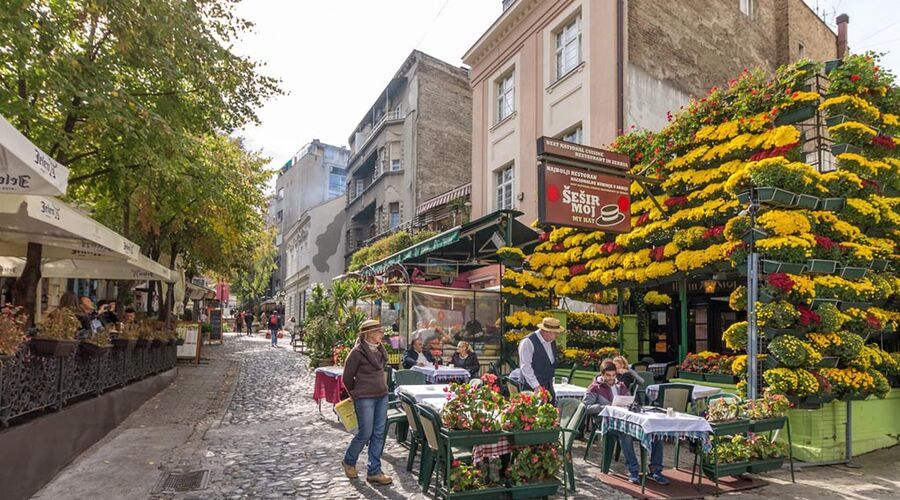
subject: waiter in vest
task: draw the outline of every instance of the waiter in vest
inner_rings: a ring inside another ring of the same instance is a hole
[[[551,401],[554,405],[556,398],[553,383],[555,375],[557,353],[556,338],[563,330],[558,319],[551,317],[545,317],[538,326],[538,330],[527,336],[519,343],[518,351],[524,390],[536,390],[539,386],[545,388],[551,394]]]

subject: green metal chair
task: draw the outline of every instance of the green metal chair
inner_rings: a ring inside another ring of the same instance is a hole
[[[415,408],[425,439],[425,447],[422,454],[419,482],[422,486],[422,491],[427,492],[431,484],[432,474],[438,478],[435,487],[436,496],[441,484],[441,471],[447,470],[441,464],[456,459],[471,461],[471,451],[459,448],[450,449],[450,456],[445,456],[445,445],[440,433],[442,425],[441,419],[437,412],[427,405],[417,404]],[[448,480],[445,476],[444,483]]]
[[[398,395],[400,407],[404,414],[410,431],[408,440],[409,442],[409,452],[407,462],[407,471],[412,471],[413,465],[420,446],[422,446],[423,454],[426,446],[425,439],[419,419],[418,415],[415,409],[416,401],[413,397],[405,393],[401,393]]]
[[[694,386],[689,384],[673,383],[659,384],[657,397],[654,402],[654,406],[658,406],[662,408],[672,408],[677,412],[687,413],[692,403],[692,394]],[[679,471],[680,440],[675,442],[675,469]]]
[[[413,370],[403,369],[405,370],[398,370],[394,371],[394,387],[402,385],[426,385],[426,377],[424,373]]]
[[[562,449],[565,462],[564,467],[564,479],[563,483],[570,491],[575,492],[575,487],[574,470],[572,452],[572,448],[576,437],[580,432],[580,428],[585,412],[585,407],[583,403],[576,399],[565,398],[558,401],[558,406],[560,413],[560,425],[561,429],[560,438],[560,445]]]

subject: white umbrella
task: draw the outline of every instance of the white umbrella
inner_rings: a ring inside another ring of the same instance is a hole
[[[31,194],[57,196],[64,195],[67,189],[68,177],[68,169],[57,162],[34,145],[4,118],[0,115],[0,193]]]
[[[156,280],[171,281],[171,274],[167,268],[142,255],[140,258],[122,262],[75,259],[45,260],[42,266],[42,278],[69,278],[123,280]],[[23,258],[14,257],[0,257],[0,277],[20,277],[26,263]]]

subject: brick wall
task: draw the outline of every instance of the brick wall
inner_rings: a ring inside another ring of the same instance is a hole
[[[782,26],[782,31],[786,31],[787,35],[783,37],[784,46],[779,47],[779,62],[783,64],[800,58],[799,45],[802,44],[804,48],[804,57],[817,61],[824,61],[836,58],[836,34],[818,18],[816,14],[801,0],[780,0],[781,7],[787,14],[787,20],[779,19]]]

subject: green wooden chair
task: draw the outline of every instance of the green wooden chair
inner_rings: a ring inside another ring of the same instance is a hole
[[[560,445],[562,449],[565,462],[564,465],[564,475],[563,482],[564,486],[574,493],[575,487],[574,470],[572,452],[572,448],[576,437],[580,432],[581,423],[583,419],[585,411],[585,407],[583,403],[576,399],[565,398],[558,401],[558,406],[560,413],[560,425],[561,429],[560,438]]]
[[[472,461],[471,449],[455,448],[450,449],[450,456],[445,456],[445,445],[440,433],[442,425],[441,418],[435,410],[427,405],[419,404],[415,406],[425,439],[426,444],[422,455],[419,481],[422,486],[422,492],[428,492],[433,474],[437,479],[435,486],[435,493],[439,490],[441,483],[441,472],[445,470],[443,464],[454,459],[459,459],[465,461]],[[448,480],[445,476],[444,483]]]
[[[403,393],[398,394],[400,408],[406,418],[409,429],[409,434],[408,441],[409,451],[406,468],[408,472],[412,470],[416,455],[421,446],[424,453],[425,439],[419,419],[418,415],[415,409],[416,401],[413,396]]]
[[[663,408],[672,408],[677,412],[687,413],[692,403],[692,394],[694,386],[689,384],[673,383],[659,384],[657,397],[653,403],[656,406]],[[680,439],[675,444],[675,469],[679,471]]]
[[[405,369],[403,370],[398,370],[394,371],[394,387],[402,385],[426,385],[426,377],[424,373],[409,369]]]

